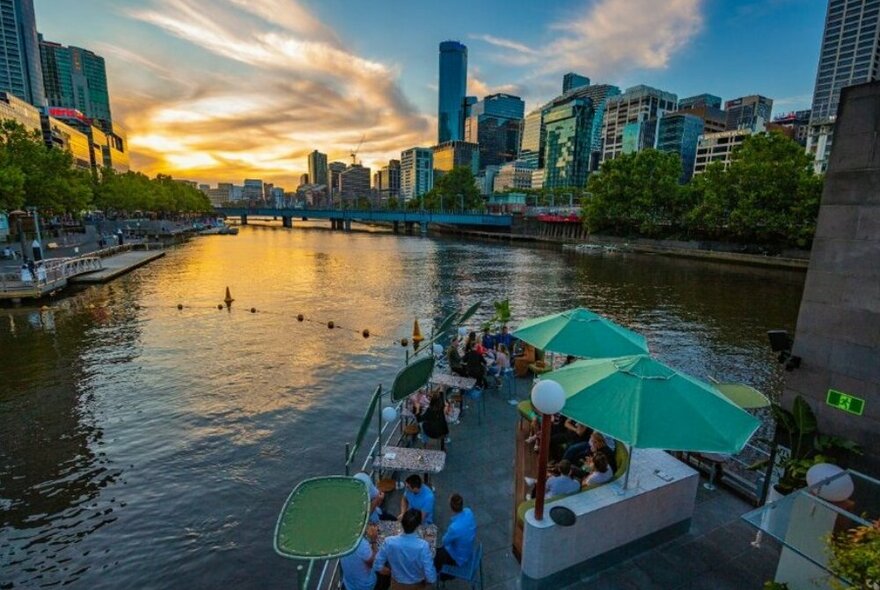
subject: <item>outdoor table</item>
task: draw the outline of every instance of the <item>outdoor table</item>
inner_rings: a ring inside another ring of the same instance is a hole
[[[388,537],[403,534],[402,526],[400,522],[396,521],[380,521],[378,524],[378,535],[377,544],[380,548]],[[416,532],[423,539],[428,542],[432,555],[436,553],[436,545],[438,534],[438,529],[436,525],[423,525],[419,526]]]
[[[375,459],[374,467],[384,471],[392,471],[418,473],[439,473],[445,468],[446,453],[441,451],[391,446],[383,446],[381,455]]]
[[[474,388],[476,384],[476,379],[469,377],[464,377],[459,375],[444,373],[434,373],[430,379],[431,383],[447,387],[452,387],[464,390],[469,390]]]

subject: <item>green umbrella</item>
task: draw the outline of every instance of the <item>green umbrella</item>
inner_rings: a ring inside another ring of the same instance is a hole
[[[636,448],[643,448],[729,454],[739,452],[760,425],[759,420],[737,406],[712,386],[671,368],[647,355],[637,355],[610,359],[595,359],[576,362],[551,373],[550,378],[559,383],[567,395],[562,414]]]
[[[583,308],[576,308],[559,313],[528,320],[513,332],[513,336],[522,340],[540,349],[562,354],[591,358],[617,357],[648,352],[646,341],[642,335],[627,329],[598,314]]]
[[[766,407],[770,405],[770,401],[765,395],[753,387],[745,384],[737,383],[718,383],[713,380],[714,387],[730,400],[738,406],[745,409],[756,409]]]

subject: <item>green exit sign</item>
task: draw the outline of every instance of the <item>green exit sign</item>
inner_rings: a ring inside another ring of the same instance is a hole
[[[865,400],[833,389],[829,389],[827,395],[826,402],[828,405],[856,415],[862,415],[864,410]]]

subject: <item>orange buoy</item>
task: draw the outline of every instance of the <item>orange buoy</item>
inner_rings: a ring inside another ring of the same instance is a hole
[[[362,335],[365,339],[370,337],[370,333],[369,329],[365,329],[362,331]]]
[[[332,330],[333,328],[334,330],[335,325],[333,321],[329,321],[327,325],[328,328]]]
[[[302,322],[304,321],[304,317],[303,314],[298,314],[297,316],[297,320],[300,322]]]
[[[234,301],[234,300],[231,295],[229,287],[227,285],[226,290],[226,294],[224,300],[224,301],[227,306],[231,306],[231,305]]]
[[[218,310],[222,310],[223,309],[223,305],[222,304],[218,304],[217,307]]]
[[[400,342],[401,346],[405,347],[408,346],[409,342],[407,338],[402,338]]]
[[[251,313],[256,313],[256,311],[257,311],[255,307],[252,307],[250,310]]]
[[[418,344],[424,340],[424,338],[421,333],[419,324],[417,318],[414,322],[412,339],[415,347],[419,345]]]
[[[184,306],[182,305],[184,304],[178,304],[177,307],[178,310],[182,310]]]

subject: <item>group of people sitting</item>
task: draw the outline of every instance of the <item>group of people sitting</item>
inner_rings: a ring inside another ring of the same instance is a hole
[[[510,355],[514,340],[507,327],[503,326],[498,334],[492,334],[489,329],[485,328],[482,338],[478,339],[476,331],[470,332],[463,344],[460,337],[454,338],[446,352],[450,370],[459,375],[475,379],[477,387],[484,388],[488,386],[487,377],[497,377],[506,369],[510,369]]]
[[[407,477],[399,517],[394,517],[384,512],[381,507],[384,497],[366,473],[360,473],[355,476],[367,485],[371,500],[370,522],[355,551],[341,560],[343,584],[346,590],[414,590],[436,582],[444,565],[464,566],[471,558],[476,540],[476,521],[470,508],[465,507],[463,497],[456,493],[451,495],[449,502],[451,518],[441,544],[432,558],[430,545],[417,533],[420,526],[433,524],[434,510],[434,492],[416,473]],[[378,522],[380,520],[400,520],[402,534],[387,537],[380,548]]]
[[[557,414],[552,417],[550,444],[550,458],[546,491],[546,498],[573,493],[580,490],[584,486],[597,486],[611,481],[617,469],[617,462],[615,453],[616,441],[612,438],[581,424]],[[540,433],[537,429],[537,420],[532,423],[532,433],[526,440],[527,445],[535,444],[538,448]],[[530,491],[527,495],[527,500],[534,496],[535,478],[525,477],[526,483]]]

